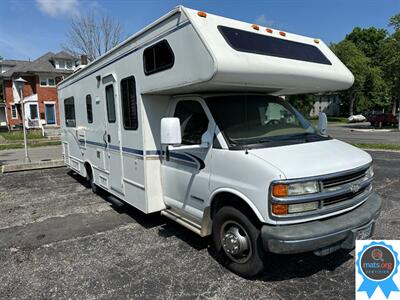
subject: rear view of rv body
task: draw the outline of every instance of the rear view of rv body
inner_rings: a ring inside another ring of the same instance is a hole
[[[264,252],[296,253],[351,248],[357,232],[363,231],[365,236],[370,236],[380,207],[380,199],[371,191],[373,176],[371,158],[367,153],[319,133],[290,104],[275,96],[347,89],[352,85],[354,77],[322,41],[273,29],[269,29],[185,8],[178,7],[59,84],[60,110],[63,123],[62,145],[66,165],[89,180],[94,191],[100,188],[146,213],[159,212],[202,236],[212,234],[216,251],[225,257],[229,268],[242,276],[253,276],[263,269]]]

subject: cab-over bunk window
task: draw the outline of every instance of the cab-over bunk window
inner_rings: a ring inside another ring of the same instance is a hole
[[[76,125],[75,107],[74,104],[74,97],[69,97],[64,100],[65,121],[65,123],[67,127],[75,127]]]
[[[144,71],[146,75],[150,75],[171,68],[174,64],[174,55],[172,50],[170,46],[166,40],[163,40],[149,47],[144,50],[143,55]]]
[[[307,44],[288,40],[269,36],[250,32],[234,28],[223,26],[217,26],[220,32],[228,44],[234,49],[238,51],[258,54],[277,57],[297,60],[322,64],[331,65],[331,63],[323,53],[315,46]]]
[[[123,125],[126,130],[137,130],[138,128],[137,102],[136,91],[135,80],[134,76],[130,76],[132,77],[125,78],[121,80],[121,97],[122,105]]]

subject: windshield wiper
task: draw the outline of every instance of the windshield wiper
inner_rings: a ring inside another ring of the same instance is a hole
[[[256,142],[258,143],[265,143],[274,142],[277,140],[267,139],[261,139]]]

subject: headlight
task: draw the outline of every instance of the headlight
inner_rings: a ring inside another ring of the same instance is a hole
[[[319,203],[318,201],[314,201],[310,202],[292,204],[281,204],[273,203],[271,206],[271,210],[273,214],[278,215],[284,215],[288,214],[305,212],[314,210],[318,209]]]
[[[296,183],[286,184],[281,183],[273,184],[272,189],[272,195],[275,197],[282,197],[293,196],[310,194],[317,193],[320,191],[319,183],[316,181],[309,181],[305,182],[300,182]]]
[[[297,213],[309,211],[318,209],[319,202],[318,201],[314,201],[312,202],[301,203],[295,204],[289,204],[288,207],[288,213]]]
[[[372,178],[374,175],[374,173],[372,165],[368,168],[368,169],[366,173],[367,178]]]

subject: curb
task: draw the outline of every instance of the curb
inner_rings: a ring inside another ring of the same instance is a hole
[[[365,148],[359,148],[365,151],[370,151],[381,152],[385,152],[400,153],[400,150],[395,150],[385,149],[381,149]]]
[[[65,166],[64,161],[61,159],[57,160],[43,161],[36,162],[26,163],[15,164],[5,165],[1,167],[2,174],[3,173],[7,173],[23,171],[34,170],[52,168],[56,168]]]

